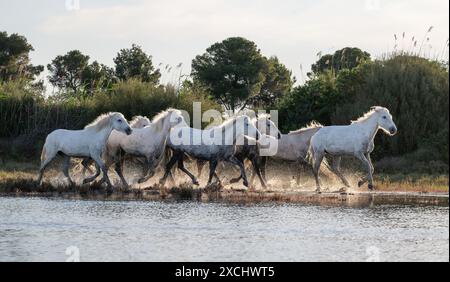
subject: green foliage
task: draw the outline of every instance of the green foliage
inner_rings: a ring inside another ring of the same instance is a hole
[[[261,86],[264,81],[262,70],[264,66],[264,60],[260,52],[255,43],[240,37],[234,37],[215,44],[208,48],[205,54],[196,57],[192,63],[192,75],[195,80],[199,82],[207,88],[215,100],[229,110],[235,110],[246,103],[249,98],[257,94],[261,90]]]
[[[114,59],[116,75],[119,79],[123,80],[134,79],[138,79],[144,82],[152,83],[156,85],[159,81],[161,74],[159,70],[155,70],[152,61],[152,57],[147,55],[140,46],[133,44],[130,49],[122,49]]]
[[[50,73],[48,78],[50,83],[54,86],[62,90],[72,90],[76,95],[83,86],[83,74],[88,66],[89,62],[89,56],[83,54],[78,50],[72,50],[65,55],[61,55],[52,60],[52,63],[47,65],[47,68]]]
[[[362,63],[366,61],[370,61],[371,57],[369,53],[365,52],[358,48],[352,48],[348,47],[337,51],[333,54],[324,55],[311,67],[313,74],[310,74],[310,76],[314,75],[318,75],[330,71],[336,73],[344,69],[352,69],[356,67]]]
[[[377,61],[373,63],[363,65],[361,71],[364,75],[364,79],[356,77],[352,82],[352,86],[348,88],[348,99],[340,105],[332,116],[332,122],[341,123],[345,120],[356,118],[366,109],[373,105],[380,105],[389,108],[399,129],[399,134],[393,138],[379,136],[377,140],[379,144],[377,151],[378,155],[401,155],[413,152],[421,148],[429,147],[440,154],[440,159],[448,161],[449,98],[449,82],[448,71],[439,64],[426,59],[412,56],[396,56],[385,61]]]
[[[398,135],[394,137],[388,137],[382,134],[377,136],[374,158],[379,159],[389,156],[395,156],[408,155],[417,161],[426,161],[423,155],[428,155],[427,160],[441,161],[448,164],[449,92],[448,69],[437,63],[423,58],[412,56],[396,56],[382,61],[367,62],[355,68],[342,70],[336,74],[329,72],[317,75],[302,86],[296,88],[279,103],[280,116],[280,123],[285,131],[301,127],[311,120],[317,120],[327,125],[334,124],[346,124],[359,117],[375,105],[385,106],[390,110],[399,129]]]
[[[17,34],[13,34],[9,35],[5,32],[0,32],[0,82],[2,82],[20,79],[32,80],[44,70],[44,66],[33,66],[30,62],[29,53],[34,50],[31,44],[30,45],[25,37]]]
[[[250,103],[254,107],[258,107],[266,109],[272,108],[277,105],[281,98],[286,94],[290,92],[296,80],[292,78],[292,71],[288,70],[278,59],[277,57],[272,57],[268,59],[264,57],[264,62],[263,71],[264,81],[258,94],[250,99]]]
[[[183,86],[179,95],[173,86],[156,86],[152,83],[147,83],[136,79],[116,83],[109,91],[97,89],[92,96],[82,98],[70,97],[66,99],[60,99],[44,98],[41,91],[30,86],[28,81],[17,81],[0,84],[0,145],[4,146],[4,140],[14,140],[8,142],[8,155],[20,158],[36,158],[43,144],[45,137],[52,131],[59,128],[72,129],[81,129],[99,115],[106,112],[115,111],[122,112],[129,119],[136,115],[143,115],[151,118],[159,112],[171,107],[181,109],[192,113],[192,103],[196,101],[201,102],[204,111],[211,109],[220,109],[219,105],[210,100],[204,90],[191,86]]]

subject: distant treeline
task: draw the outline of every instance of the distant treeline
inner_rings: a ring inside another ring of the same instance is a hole
[[[389,108],[399,129],[399,134],[393,138],[378,137],[375,159],[384,161],[386,172],[391,168],[404,167],[405,171],[412,169],[448,172],[449,88],[448,63],[424,58],[415,53],[397,52],[380,60],[373,60],[370,54],[357,48],[345,48],[332,54],[321,55],[319,59],[312,67],[307,80],[303,85],[295,86],[295,79],[290,71],[275,57],[268,58],[262,55],[255,43],[243,38],[230,38],[209,47],[204,54],[197,56],[192,63],[192,74],[188,77],[180,76],[177,85],[160,85],[161,72],[181,68],[181,64],[173,67],[166,65],[153,66],[152,57],[144,53],[139,46],[121,50],[114,59],[115,67],[110,68],[97,62],[89,63],[89,57],[75,50],[55,58],[47,67],[50,73],[49,80],[57,91],[51,97],[45,97],[43,84],[34,80],[44,67],[30,65],[28,55],[33,49],[23,36],[0,33],[0,76],[0,154],[7,154],[16,158],[35,157],[46,135],[56,128],[80,129],[99,114],[109,111],[120,111],[130,118],[135,115],[151,116],[168,107],[176,107],[191,112],[194,100],[202,102],[203,110],[214,109],[238,110],[244,108],[279,110],[280,128],[285,132],[300,128],[314,119],[326,125],[346,124],[362,115],[374,104]]]

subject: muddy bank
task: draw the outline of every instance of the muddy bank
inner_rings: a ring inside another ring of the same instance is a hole
[[[15,197],[55,197],[69,199],[120,201],[182,201],[215,202],[239,204],[268,203],[295,203],[309,205],[340,206],[357,207],[366,207],[378,205],[422,205],[445,206],[449,206],[449,197],[448,193],[425,193],[403,192],[344,192],[326,193],[318,194],[314,192],[294,191],[288,191],[284,192],[278,191],[251,191],[213,188],[207,189],[197,189],[189,187],[181,187],[169,189],[154,187],[156,188],[139,189],[124,191],[116,191],[111,194],[106,193],[104,189],[81,188],[65,189],[56,188],[47,190],[43,189],[38,191],[22,190],[18,189],[0,192],[0,196]]]

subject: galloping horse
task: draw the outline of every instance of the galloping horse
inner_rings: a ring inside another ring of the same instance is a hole
[[[145,127],[151,124],[151,122],[147,117],[139,116],[135,116],[129,123],[131,128],[134,129],[140,129]],[[92,159],[88,158],[86,158],[82,161],[83,171],[83,175],[85,175],[85,171],[87,170],[92,173],[92,171],[89,166]],[[113,134],[115,133],[110,133]]]
[[[102,159],[102,154],[105,149],[107,141],[112,131],[115,130],[129,135],[133,132],[127,121],[121,113],[109,113],[100,116],[93,122],[87,126],[82,130],[72,131],[74,130],[57,130],[48,135],[41,155],[41,162],[40,173],[37,181],[41,184],[45,169],[56,156],[58,153],[64,155],[64,174],[68,179],[72,186],[73,182],[69,175],[70,157],[83,158],[89,158],[95,161],[97,167],[103,171],[103,181],[107,181],[109,190],[112,186],[107,174],[107,169]]]
[[[250,161],[253,169],[253,173],[250,182],[251,186],[252,185],[256,176],[258,176],[262,185],[265,189],[267,186],[267,181],[262,173],[261,165],[263,159],[260,155],[260,150],[261,144],[250,137],[246,136],[241,136],[237,144],[235,151],[235,157],[242,162],[245,163],[246,159]],[[271,136],[277,139],[281,139],[281,133],[278,128],[272,120],[269,114],[261,114],[256,117],[251,119],[251,121],[255,127],[259,130],[263,139],[265,135],[266,136]],[[206,162],[207,161],[197,160],[198,175],[200,176],[203,168]],[[243,178],[240,176],[230,180],[230,183],[235,183],[239,182]]]
[[[348,181],[345,179],[340,170],[340,164],[342,156],[347,155],[354,156],[363,162],[369,174],[365,178],[358,183],[359,188],[368,181],[368,186],[369,190],[373,190],[373,175],[374,169],[370,155],[374,149],[374,138],[380,129],[390,136],[394,136],[397,132],[397,128],[388,109],[383,107],[375,106],[362,117],[347,126],[331,126],[320,129],[311,139],[309,154],[312,160],[313,170],[316,180],[317,192],[320,192],[319,168],[325,155],[332,157],[331,170],[338,175],[346,186],[349,186]]]
[[[306,159],[312,136],[318,132],[323,126],[318,123],[313,121],[307,126],[303,128],[296,131],[293,131],[288,134],[283,134],[278,142],[278,149],[275,155],[270,157],[270,158],[282,160],[294,163],[298,170],[297,178],[297,185],[300,184],[300,171],[301,167],[305,165],[310,166]],[[264,178],[266,174],[266,167],[267,157],[263,157],[262,160],[261,168]]]
[[[220,126],[207,130],[196,129],[188,127],[182,128],[178,128],[171,133],[171,138],[169,138],[168,146],[173,150],[173,155],[166,167],[166,172],[160,183],[164,184],[171,171],[172,167],[178,162],[178,168],[187,174],[191,178],[193,183],[198,185],[198,181],[195,176],[186,169],[183,162],[185,154],[193,158],[205,161],[209,161],[210,165],[210,171],[208,185],[212,183],[213,176],[220,181],[215,171],[219,161],[225,161],[237,166],[240,168],[242,178],[245,186],[248,187],[248,182],[243,163],[235,157],[236,147],[236,141],[239,136],[245,135],[254,136],[258,139],[260,136],[260,132],[252,123],[248,116],[240,116],[228,120]],[[198,144],[194,143],[198,140]]]
[[[128,188],[128,184],[125,179],[122,172],[124,159],[122,155],[126,154],[135,157],[144,158],[144,164],[143,177],[139,179],[139,183],[143,183],[149,180],[154,174],[157,167],[160,163],[164,155],[167,140],[171,129],[176,126],[187,126],[181,111],[174,109],[168,109],[155,116],[149,126],[139,129],[134,129],[132,134],[127,136],[119,132],[113,132],[109,138],[104,156],[107,168],[115,163],[115,170],[119,176],[124,186]]]

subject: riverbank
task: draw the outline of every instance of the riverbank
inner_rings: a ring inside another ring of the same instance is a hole
[[[173,188],[162,187],[154,183],[138,186],[126,191],[119,188],[112,194],[107,194],[104,187],[95,183],[91,185],[79,185],[71,187],[67,186],[59,173],[50,170],[47,179],[53,181],[40,186],[35,181],[37,174],[36,165],[9,162],[0,167],[0,196],[27,196],[58,197],[74,199],[111,200],[126,200],[171,201],[188,200],[206,202],[248,203],[274,202],[283,203],[296,203],[324,205],[363,206],[382,204],[415,204],[448,206],[449,184],[448,175],[440,175],[436,176],[412,174],[408,175],[377,175],[375,183],[376,191],[370,192],[365,188],[356,188],[356,184],[350,189],[344,189],[334,182],[329,180],[325,184],[324,193],[318,194],[314,192],[314,180],[308,177],[302,178],[302,184],[297,185],[295,180],[276,172],[284,168],[277,168],[270,172],[275,176],[269,178],[270,187],[266,189],[258,187],[247,191],[242,185],[232,186],[194,187],[188,184],[180,184]],[[350,175],[351,183],[356,183],[358,178],[354,175]],[[75,169],[74,176],[79,179],[79,170]],[[275,177],[276,173],[282,177]],[[233,175],[232,171],[226,173]],[[225,178],[224,183],[228,183]]]

